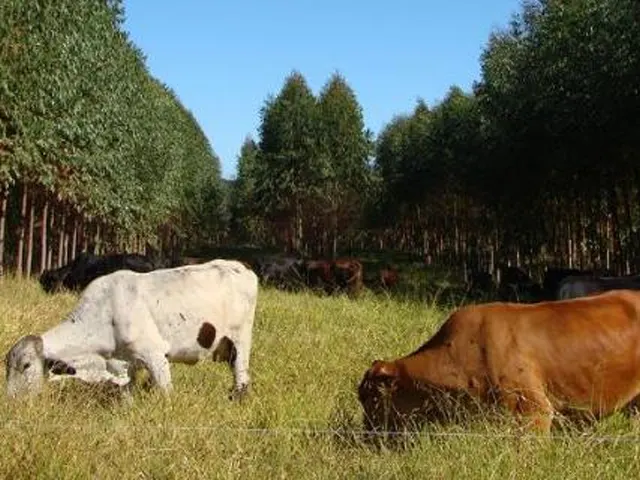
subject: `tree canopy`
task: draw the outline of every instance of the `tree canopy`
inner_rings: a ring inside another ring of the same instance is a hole
[[[66,216],[79,216],[83,221],[98,223],[118,235],[138,235],[152,240],[163,229],[183,238],[192,238],[203,222],[213,229],[218,228],[225,215],[219,208],[222,191],[219,161],[196,120],[171,90],[149,74],[143,55],[123,30],[124,8],[121,0],[37,0],[30,2],[8,0],[0,6],[0,90],[0,178],[11,195],[17,195],[17,189],[30,186],[30,203],[50,202]],[[17,222],[15,210],[9,208],[8,222]]]

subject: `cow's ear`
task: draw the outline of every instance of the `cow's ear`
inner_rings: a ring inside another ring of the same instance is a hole
[[[386,362],[381,360],[377,360],[373,362],[373,363],[369,371],[371,377],[385,377],[394,378],[398,376],[398,370],[396,364],[393,362]]]

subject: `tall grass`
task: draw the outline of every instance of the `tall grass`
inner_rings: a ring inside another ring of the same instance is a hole
[[[377,449],[360,441],[361,413],[355,390],[364,372],[375,358],[396,357],[412,350],[432,334],[450,309],[417,302],[402,302],[381,296],[368,295],[357,300],[263,290],[260,294],[253,344],[252,367],[253,386],[249,397],[241,403],[228,402],[227,394],[232,382],[231,371],[223,364],[203,363],[193,366],[172,365],[175,391],[168,400],[154,393],[141,391],[129,407],[107,390],[74,383],[50,384],[45,393],[29,403],[15,405],[0,397],[0,478],[98,478],[103,479],[166,478],[410,478],[415,476],[437,478],[638,478],[640,471],[640,440],[637,427],[620,414],[583,431],[557,429],[551,441],[519,437],[507,422],[479,422],[429,429],[433,434],[408,438],[405,449]],[[3,354],[23,334],[41,332],[61,319],[73,306],[77,298],[70,294],[46,296],[35,282],[6,278],[0,281],[0,345]]]

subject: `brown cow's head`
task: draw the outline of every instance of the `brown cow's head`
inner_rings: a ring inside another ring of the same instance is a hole
[[[424,399],[412,382],[407,382],[403,377],[396,363],[376,360],[365,374],[360,384],[358,391],[359,399],[364,411],[364,424],[365,430],[375,432],[395,432],[404,430],[419,422],[423,408]]]
[[[459,417],[462,412],[467,413],[474,402],[466,391],[454,391],[432,384],[419,383],[410,378],[400,363],[376,360],[365,374],[358,388],[359,399],[364,411],[364,430],[375,432],[396,432],[419,429],[427,422],[449,422]]]

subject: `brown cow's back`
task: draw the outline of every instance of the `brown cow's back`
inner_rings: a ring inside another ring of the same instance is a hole
[[[507,388],[509,383],[528,382],[544,389],[555,410],[562,412],[569,407],[590,408],[595,415],[605,414],[627,403],[638,394],[640,383],[640,321],[637,308],[640,296],[631,292],[621,292],[572,301],[552,302],[533,308],[510,306],[512,312],[508,319],[502,319],[503,307],[494,305],[482,312],[482,333],[478,341],[489,351],[487,368],[493,385]]]

